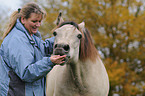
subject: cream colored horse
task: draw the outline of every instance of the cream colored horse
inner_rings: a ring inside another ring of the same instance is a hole
[[[65,59],[66,64],[62,65],[63,66],[58,65],[54,67],[50,73],[48,73],[47,78],[47,85],[46,92],[47,96],[108,96],[109,88],[109,81],[107,73],[103,63],[102,62],[99,56],[97,51],[92,42],[90,34],[85,27],[85,23],[83,22],[77,25],[76,23],[72,22],[63,22],[63,19],[61,19],[61,15],[59,16],[58,17],[58,27],[54,29],[55,42],[54,45],[54,53],[52,54],[58,54],[62,55],[66,54],[67,56],[66,61]]]

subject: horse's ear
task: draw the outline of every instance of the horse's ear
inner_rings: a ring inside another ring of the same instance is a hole
[[[79,28],[83,31],[83,30],[85,27],[85,22],[81,22],[83,23],[78,24]]]
[[[58,25],[62,23],[63,22],[64,22],[63,18],[62,17],[62,13],[60,12],[58,16],[56,21],[56,25]]]

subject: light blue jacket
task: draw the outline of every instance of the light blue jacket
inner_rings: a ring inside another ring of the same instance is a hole
[[[24,27],[20,22],[18,18],[16,25],[15,26],[7,36],[6,36],[1,45],[0,52],[0,96],[45,96],[45,77],[48,72],[50,72],[54,65],[50,60],[50,57],[46,57],[46,54],[47,56],[49,55],[48,52],[52,53],[52,48],[54,41],[54,37],[46,40],[45,42],[41,40],[41,38],[39,32],[31,37],[28,33],[26,29]],[[46,53],[44,52],[47,52],[47,55]]]

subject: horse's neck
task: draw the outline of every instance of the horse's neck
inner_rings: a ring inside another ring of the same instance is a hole
[[[83,80],[81,79],[84,79],[84,75],[86,75],[85,72],[85,71],[87,68],[87,67],[86,65],[84,69],[83,67],[82,64],[83,66],[82,62],[78,62],[80,63],[74,64],[76,63],[70,64],[70,75],[72,76],[73,80],[77,80],[81,83]]]
[[[68,64],[68,68],[66,68],[69,72],[69,73],[72,78],[72,79],[77,81],[81,84],[83,84],[87,82],[89,82],[88,79],[94,81],[92,80],[97,78],[98,75],[99,77],[101,72],[104,76],[104,73],[102,72],[106,72],[103,64],[100,58],[98,57],[97,56],[96,61],[94,61],[94,62],[90,60],[85,60],[87,61],[83,62],[80,61],[76,63]]]
[[[92,65],[88,63],[93,63],[88,60],[88,62],[81,62],[73,63],[69,64],[67,69],[68,69],[70,77],[71,77],[73,81],[75,86],[81,91],[83,90],[84,92],[87,87],[87,85],[86,81],[88,77],[89,73],[89,67]]]
[[[66,64],[63,68],[64,71],[62,71],[63,76],[61,84],[65,84],[63,85],[66,86],[66,90],[68,89],[69,91],[69,89],[77,91],[75,92],[79,94],[81,95],[79,96],[95,96],[95,94],[98,94],[97,96],[107,96],[105,95],[99,95],[99,94],[103,94],[104,93],[98,93],[99,92],[101,92],[102,89],[107,90],[108,90],[108,85],[109,87],[108,81],[108,77],[106,73],[105,68],[100,58],[98,58],[100,57],[96,58],[96,62],[92,62],[91,60],[88,60],[84,62],[81,62]],[[99,91],[97,92],[96,92],[97,89]],[[89,94],[93,94],[94,95],[89,95]]]

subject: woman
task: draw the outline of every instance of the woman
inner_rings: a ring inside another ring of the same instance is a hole
[[[46,15],[44,11],[40,9],[40,8],[37,4],[33,3],[27,3],[22,9],[17,11],[12,14],[10,23],[5,33],[4,34],[4,39],[1,46],[0,53],[1,54],[0,59],[0,96],[45,96],[45,77],[50,70],[57,64],[61,64],[64,63],[63,59],[67,56],[63,56],[53,55],[55,56],[46,57],[50,54],[47,52],[52,53],[52,48],[54,39],[53,37],[49,39],[47,39],[44,43],[41,39],[40,33],[38,31],[39,26],[40,28],[41,22],[45,16]]]

